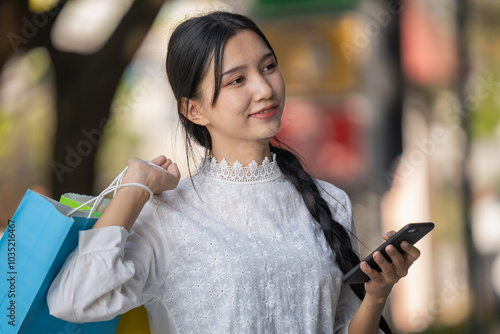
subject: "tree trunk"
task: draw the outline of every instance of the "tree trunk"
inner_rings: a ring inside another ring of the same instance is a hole
[[[54,198],[58,198],[62,193],[71,192],[86,194],[91,194],[94,178],[94,164],[101,137],[109,116],[109,112],[116,88],[125,69],[131,60],[154,20],[161,7],[163,1],[135,1],[103,48],[94,54],[86,55],[64,52],[55,49],[50,41],[50,30],[45,30],[45,43],[48,47],[54,66],[55,71],[57,95],[57,125],[55,139],[54,159],[51,165],[52,171],[52,191]]]

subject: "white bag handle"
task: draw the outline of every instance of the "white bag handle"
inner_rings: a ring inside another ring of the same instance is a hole
[[[150,196],[149,201],[153,198],[154,194],[148,187],[140,183],[131,183],[121,184],[123,178],[125,174],[129,167],[126,167],[112,182],[112,183],[97,196],[86,202],[82,204],[68,213],[67,216],[70,216],[79,210],[83,207],[93,203],[93,205],[89,213],[87,218],[91,218],[92,215],[100,204],[106,195],[113,192],[113,198],[116,194],[116,191],[121,188],[130,186],[135,187],[141,188],[147,191]],[[149,164],[157,167],[162,168],[161,167],[149,161],[148,162]]]

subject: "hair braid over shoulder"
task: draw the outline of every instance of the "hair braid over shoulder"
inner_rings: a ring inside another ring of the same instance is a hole
[[[320,193],[317,185],[314,179],[304,170],[302,165],[298,158],[291,152],[285,149],[271,145],[271,151],[276,154],[277,164],[287,179],[291,182],[301,195],[308,210],[314,219],[318,222],[322,229],[328,244],[336,255],[336,262],[344,274],[345,274],[360,262],[359,257],[353,249],[350,237],[347,230],[339,223],[333,219],[330,209],[327,203]],[[362,300],[365,294],[364,284],[354,284],[350,287],[356,295]],[[393,333],[383,316],[380,320],[379,327],[386,333]]]

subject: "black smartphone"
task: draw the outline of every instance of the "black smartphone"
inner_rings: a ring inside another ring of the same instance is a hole
[[[411,223],[406,225],[363,260],[367,262],[370,266],[372,268],[380,272],[381,268],[378,266],[373,257],[374,252],[378,251],[392,264],[392,260],[386,252],[385,249],[388,245],[393,245],[402,255],[404,252],[400,246],[403,241],[407,241],[413,245],[435,227],[434,223],[430,222],[426,222],[424,223]],[[351,284],[364,283],[370,280],[370,279],[361,269],[359,264],[351,269],[343,278],[343,283]]]

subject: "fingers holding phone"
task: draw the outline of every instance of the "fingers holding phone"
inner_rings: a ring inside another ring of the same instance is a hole
[[[405,259],[406,263],[410,265],[419,258],[421,253],[420,250],[407,241],[403,241],[401,244],[401,248],[403,249],[405,253],[403,255]]]
[[[377,251],[373,254],[373,259],[381,270],[380,272],[370,267],[367,262],[363,261],[360,266],[361,270],[371,279],[365,284],[366,294],[373,298],[381,299],[385,299],[391,291],[393,286],[402,278],[406,276],[410,267],[420,254],[420,251],[414,246],[405,241],[403,241],[400,246],[404,251],[402,255],[394,246],[390,245],[385,248],[385,252],[392,261],[388,261],[381,252]],[[405,252],[409,250],[409,254]]]
[[[403,240],[399,246],[403,253],[400,253],[394,245],[390,244],[385,247],[385,252],[390,259],[389,264],[394,267],[394,271],[400,278],[406,276],[408,271],[408,268],[416,259],[411,260],[411,257],[407,257],[406,250],[410,251],[409,246],[416,249],[411,251],[413,254],[415,250],[419,253],[419,251],[409,243]],[[387,241],[397,233],[396,231],[392,230],[383,234],[382,238]],[[375,258],[378,259],[377,264],[384,258],[380,254]],[[383,267],[388,267],[385,263]]]
[[[396,231],[392,230],[385,232],[382,236],[382,238],[386,241],[392,237],[392,236],[396,234]]]
[[[356,267],[344,276],[343,283],[361,283],[366,282],[365,287],[367,296],[380,300],[385,300],[395,284],[402,278],[406,276],[410,267],[420,255],[420,250],[412,245],[434,228],[434,223],[414,223],[407,225],[397,232],[393,231],[387,232],[382,236],[386,241]]]
[[[380,273],[385,276],[397,281],[401,278],[407,275],[409,268],[420,255],[420,251],[416,247],[405,241],[403,241],[400,246],[404,253],[400,253],[393,245],[389,245],[385,248],[385,252],[390,259],[390,262],[380,251],[376,251],[373,256],[375,262],[381,270]],[[379,273],[380,272],[372,268],[375,272]],[[364,262],[368,265],[368,263]]]
[[[394,280],[403,277],[407,274],[408,269],[420,255],[420,251],[413,245],[434,228],[434,224],[430,222],[425,223],[413,223],[405,226],[397,232],[389,231],[382,236],[386,241],[371,254],[363,260],[364,261],[355,267],[344,276],[343,282],[348,284],[363,283],[367,282],[371,279],[381,279],[381,274]]]

